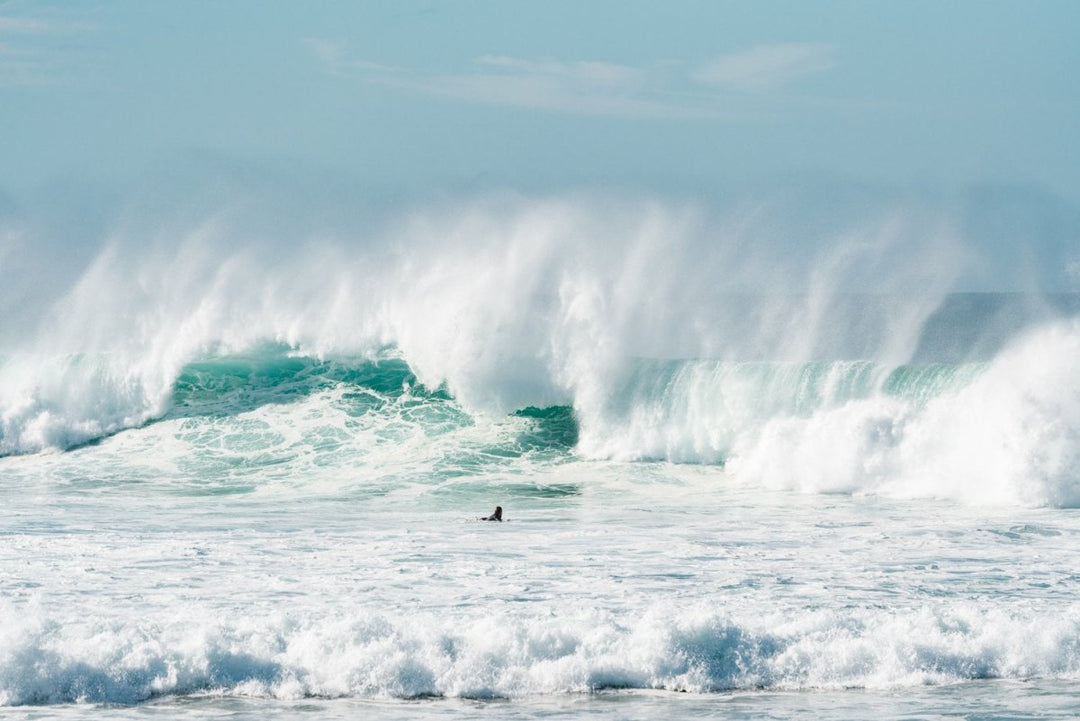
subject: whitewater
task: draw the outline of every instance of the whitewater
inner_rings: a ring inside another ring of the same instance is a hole
[[[1035,283],[1007,290],[978,283],[985,253],[942,209],[894,202],[828,223],[745,200],[715,208],[699,201],[581,192],[545,196],[493,193],[371,208],[214,186],[180,202],[128,201],[66,251],[53,225],[28,212],[0,216],[0,589],[0,714],[13,718],[72,718],[104,711],[118,718],[448,718],[495,711],[513,718],[934,718],[948,716],[1071,718],[1080,703],[1080,573],[1080,294]],[[506,522],[480,521],[499,504]]]

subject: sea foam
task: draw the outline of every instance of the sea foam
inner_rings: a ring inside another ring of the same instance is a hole
[[[55,620],[7,608],[0,656],[0,704],[9,705],[80,702],[133,704],[156,696],[219,693],[280,698],[325,697],[512,697],[629,688],[700,692],[761,689],[786,690],[861,688],[893,688],[991,678],[1025,679],[1031,677],[1074,679],[1080,676],[1080,618],[1075,611],[1049,618],[964,605],[942,606],[914,611],[851,609],[737,619],[716,609],[656,609],[623,618],[597,611],[568,618],[492,613],[483,618],[397,617],[345,611],[332,617],[277,614],[213,620],[213,615],[188,618],[190,608],[171,618]]]

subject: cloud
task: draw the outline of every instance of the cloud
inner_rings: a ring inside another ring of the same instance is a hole
[[[47,21],[37,19],[7,16],[0,16],[0,32],[10,33],[36,34],[50,31],[52,24]]]
[[[647,117],[661,117],[686,112],[679,108],[658,98],[647,74],[637,68],[605,62],[563,62],[551,60],[533,61],[503,56],[483,56],[475,61],[477,72],[412,78],[398,77],[395,82],[436,95],[459,98],[481,103],[578,114]]]
[[[615,63],[591,61],[564,62],[550,59],[537,61],[498,55],[485,55],[473,60],[469,71],[455,74],[428,73],[352,59],[344,42],[310,37],[304,41],[326,73],[336,76],[351,76],[373,83],[405,89],[432,96],[455,98],[478,103],[586,115],[657,117],[687,114],[687,109],[651,96],[658,94],[654,79],[641,69]]]
[[[311,50],[327,72],[332,75],[340,75],[342,71],[342,65],[347,56],[347,48],[344,42],[329,39],[317,38],[306,38],[303,43]]]
[[[634,90],[641,86],[643,79],[642,71],[628,66],[602,62],[561,62],[549,60],[539,62],[504,56],[488,56],[477,59],[480,64],[519,76],[556,78],[566,82],[603,88],[609,90]]]
[[[95,29],[92,25],[64,20],[22,16],[0,15],[0,88],[10,88],[42,85],[55,81],[63,50],[57,49],[55,36],[87,32]]]
[[[352,73],[361,72],[394,74],[402,71],[390,66],[356,60],[350,57],[346,43],[342,41],[323,38],[306,38],[303,42],[312,52],[328,74],[338,76],[345,76]]]
[[[532,60],[502,55],[486,55],[476,58],[463,73],[431,73],[352,59],[344,42],[313,38],[304,41],[326,73],[404,89],[431,96],[453,98],[484,104],[571,114],[636,118],[720,118],[747,117],[747,108],[738,106],[729,90],[773,88],[814,72],[819,72],[832,65],[830,46],[803,44],[761,46],[739,54],[721,57],[692,73],[677,62],[646,68],[601,61]]]
[[[757,46],[741,52],[716,57],[693,74],[699,82],[714,86],[740,90],[759,91],[770,90],[830,69],[835,66],[832,46],[824,44],[798,43],[787,43]]]
[[[59,33],[78,33],[93,30],[94,26],[85,23],[59,20],[50,20],[34,17],[22,17],[7,15],[0,15],[0,33],[28,35],[35,35]]]

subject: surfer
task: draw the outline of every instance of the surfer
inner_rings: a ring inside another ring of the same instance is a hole
[[[494,512],[490,515],[486,517],[481,518],[480,520],[487,521],[497,521],[502,522],[502,510],[501,506],[496,506]]]

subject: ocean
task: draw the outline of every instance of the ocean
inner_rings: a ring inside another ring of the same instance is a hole
[[[470,718],[489,713],[512,719],[1074,718],[1080,705],[1080,296],[1066,292],[958,290],[963,254],[936,235],[853,232],[785,253],[734,223],[706,222],[682,205],[503,199],[409,214],[349,237],[338,228],[315,228],[303,240],[240,212],[115,226],[70,263],[44,252],[15,264],[22,283],[2,297],[9,315],[0,368],[0,716],[15,719],[108,717],[137,719]],[[504,522],[481,521],[499,505]],[[10,248],[29,236],[9,231]]]

